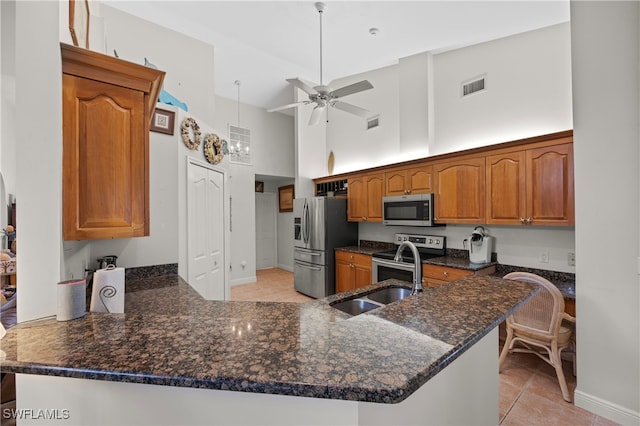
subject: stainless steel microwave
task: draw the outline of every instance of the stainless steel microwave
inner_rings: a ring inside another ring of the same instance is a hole
[[[433,223],[434,209],[434,197],[432,192],[428,194],[421,194],[383,197],[383,225],[418,226],[437,226]]]

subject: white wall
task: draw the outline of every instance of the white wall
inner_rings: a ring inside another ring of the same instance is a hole
[[[15,14],[16,4],[12,1],[1,1],[0,6],[0,52],[2,56],[0,63],[0,118],[2,122],[0,129],[0,170],[3,176],[7,194],[15,194],[16,182],[16,146],[15,142],[16,134],[16,119],[15,115],[16,95],[16,63],[15,46],[16,24]]]
[[[326,156],[332,149],[335,156],[334,173],[348,172],[391,163],[565,130],[572,128],[570,37],[570,23],[565,23],[434,55],[427,52],[400,59],[399,64],[336,80],[336,86],[366,79],[373,83],[374,89],[349,96],[344,101],[360,106],[380,115],[380,126],[371,130],[366,130],[364,119],[339,111],[331,110],[326,132]],[[461,99],[461,82],[486,73],[487,91]],[[306,125],[309,116],[303,113],[300,125]],[[326,176],[326,171],[313,177]]]
[[[277,207],[277,267],[288,271],[293,272],[293,258],[294,254],[293,245],[294,232],[293,219],[293,212],[280,212]],[[286,179],[284,180],[279,180],[265,181],[264,186],[264,191],[274,193],[278,196],[278,188],[282,186],[294,184],[294,179]],[[294,195],[296,190],[294,186]]]
[[[434,56],[435,80],[435,138],[431,146],[431,155],[465,149],[565,130],[572,128],[570,23],[564,23],[440,54]],[[461,83],[486,73],[486,90],[461,99]]]
[[[639,275],[640,199],[639,189],[640,136],[640,3],[611,1],[587,2],[573,0],[571,4],[573,81],[575,177],[576,187],[576,235],[577,283],[576,287],[578,380],[575,397],[575,405],[623,424],[640,424],[640,284]],[[594,194],[598,194],[597,208],[593,208]]]
[[[400,145],[399,72],[398,66],[391,66],[337,80],[334,84],[339,87],[367,79],[375,88],[345,97],[343,101],[369,110],[374,115],[379,115],[380,126],[370,130],[366,130],[366,119],[329,107],[329,122],[326,128],[326,135],[327,143],[323,175],[327,174],[326,159],[332,149],[335,157],[334,174],[357,170],[401,160],[398,156],[401,152]],[[301,123],[306,124],[305,118]]]
[[[326,126],[321,123],[315,126],[310,126],[307,124],[313,109],[313,105],[301,105],[295,110],[294,117],[295,149],[295,194],[296,198],[310,197],[315,195],[315,189],[312,179],[317,177],[326,175],[328,173],[327,164],[328,159],[327,138]],[[296,102],[308,99],[308,95],[300,90],[294,89],[294,98]]]
[[[293,117],[277,113],[267,113],[264,109],[240,103],[240,120],[238,124],[238,100],[216,97],[216,112],[213,123],[217,129],[223,129],[224,135],[229,124],[251,129],[251,165],[231,163],[229,167],[232,203],[231,204],[232,237],[231,252],[231,286],[255,281],[256,277],[255,199],[255,174],[294,178],[294,146]]]
[[[103,18],[106,54],[111,55],[116,50],[120,58],[143,65],[145,57],[160,69],[166,72],[163,89],[188,106],[189,112],[209,123],[214,123],[215,94],[214,89],[214,46],[179,33],[108,6],[102,4],[97,11]],[[96,46],[91,46],[92,50],[103,50],[101,45],[96,42]]]
[[[573,227],[538,227],[523,229],[519,227],[483,225],[488,234],[493,237],[493,252],[498,253],[498,260],[501,264],[555,271],[575,273],[575,266],[568,266],[567,256],[569,252],[575,252],[575,235]],[[448,225],[444,227],[421,227],[387,226],[377,223],[359,223],[359,240],[394,242],[394,233],[413,233],[421,235],[431,235],[446,236],[447,248],[458,249],[464,249],[463,240],[471,234],[475,226],[471,225]],[[544,263],[539,262],[542,250],[549,253],[548,262]]]
[[[332,149],[335,156],[334,173],[346,172],[391,163],[569,129],[573,127],[571,90],[570,23],[565,23],[434,55],[427,52],[398,60],[399,64],[339,80],[336,84],[346,84],[368,78],[374,89],[347,97],[346,101],[380,113],[380,127],[366,131],[363,119],[340,111],[332,112],[326,130],[326,144],[324,159]],[[568,266],[567,253],[575,251],[574,227],[529,228],[506,226],[489,226],[489,231],[495,238],[495,248],[500,262],[511,265],[575,273],[575,266]],[[359,224],[360,239],[393,241],[393,233],[407,231],[422,234],[447,235],[449,248],[462,248],[462,241],[474,227],[449,225],[444,228],[422,228],[386,227],[380,224]],[[460,99],[460,83],[483,73],[487,74],[487,91]],[[303,170],[318,170],[318,160],[323,154],[316,153],[300,159]],[[320,137],[322,129],[307,127],[308,114],[300,112],[299,135],[313,132]],[[549,251],[549,263],[539,263],[541,251]],[[315,173],[311,178],[328,175],[326,169]]]
[[[54,314],[56,307],[56,284],[61,278],[61,227],[62,135],[61,78],[51,78],[61,75],[61,63],[58,39],[59,29],[58,16],[62,3],[54,2],[15,2],[15,46],[5,48],[3,44],[2,56],[11,58],[15,54],[15,141],[3,140],[3,144],[15,142],[15,191],[18,204],[17,213],[17,229],[20,245],[17,261],[17,273],[20,296],[18,300],[18,318],[20,322]],[[7,116],[3,115],[3,126]]]

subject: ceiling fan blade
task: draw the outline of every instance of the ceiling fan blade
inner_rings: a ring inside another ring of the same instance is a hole
[[[267,112],[273,112],[282,110],[295,107],[305,102],[295,102],[297,103],[293,103],[277,107],[273,108],[267,110]]]
[[[320,121],[322,117],[322,113],[323,113],[325,109],[325,105],[321,106],[319,105],[314,108],[310,117],[309,124],[310,126],[315,125],[317,125]]]
[[[374,87],[370,82],[366,80],[362,80],[362,81],[349,85],[337,89],[330,92],[330,97],[334,99],[371,89]]]
[[[286,81],[309,94],[310,95],[316,95],[317,91],[313,88],[314,84],[306,81],[299,78],[290,78],[292,79],[287,79]]]
[[[339,101],[331,102],[331,105],[338,109],[342,110],[349,113],[360,116],[361,117],[366,118],[371,115],[370,111],[360,107],[347,103]]]

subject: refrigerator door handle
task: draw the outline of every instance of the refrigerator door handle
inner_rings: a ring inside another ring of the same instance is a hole
[[[310,266],[303,263],[296,261],[295,264],[300,267],[317,271],[321,271],[321,269],[320,267]]]
[[[305,244],[308,244],[310,239],[309,232],[310,234],[309,223],[310,218],[309,215],[309,206],[307,202],[305,201],[304,209],[304,213],[303,226],[304,232],[303,236]]]

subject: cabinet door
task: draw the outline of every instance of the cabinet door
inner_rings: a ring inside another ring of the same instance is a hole
[[[123,238],[149,235],[148,184],[148,136],[145,125],[144,92],[64,74],[63,83],[63,239],[68,240]]]
[[[438,265],[424,264],[422,269],[423,275],[427,281],[432,280],[447,282],[453,281],[468,275],[473,275],[473,271],[454,268],[447,267]]]
[[[393,196],[411,194],[420,194],[432,192],[432,178],[433,170],[432,166],[417,166],[413,167],[398,169],[385,172],[385,194],[388,196]]]
[[[465,223],[476,224],[485,222],[485,157],[437,164],[434,165],[435,195],[435,218],[437,223]]]
[[[360,288],[365,287],[372,284],[371,267],[365,267],[358,265],[354,265],[354,270],[355,274],[354,279],[355,288]]]
[[[360,254],[354,254],[352,262],[354,266],[354,279],[355,287],[358,288],[364,287],[370,285],[372,282],[372,258],[370,255]]]
[[[336,293],[338,293],[354,289],[355,287],[353,275],[354,275],[353,270],[352,264],[343,260],[336,259],[335,272],[336,270],[336,281],[335,285],[336,289]]]
[[[489,156],[486,159],[486,222],[490,224],[521,225],[527,217],[526,208],[526,190],[525,151],[520,151],[506,154]]]
[[[347,198],[348,206],[348,221],[355,222],[359,222],[363,221],[366,215],[366,189],[362,175],[348,179],[348,194]]]
[[[389,171],[385,173],[385,188],[386,186],[385,194],[388,196],[406,195],[406,173],[404,169],[399,170],[395,170]]]
[[[384,191],[384,176],[383,172],[378,174],[368,175],[364,176],[366,189],[366,201],[367,211],[365,217],[365,221],[370,222],[382,222],[382,199]]]
[[[407,185],[409,193],[414,194],[430,193],[433,189],[432,182],[433,166],[420,166],[407,169],[406,175]]]
[[[531,225],[540,225],[547,226],[552,225],[569,226],[575,224],[574,203],[573,149],[571,144],[566,144],[529,150],[526,153],[528,196],[527,201],[527,210]]]

